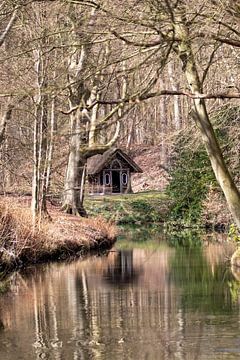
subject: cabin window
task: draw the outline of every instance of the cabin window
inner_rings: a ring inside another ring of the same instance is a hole
[[[123,173],[122,176],[122,183],[123,185],[127,185],[128,181],[128,174],[127,173]]]
[[[111,181],[110,176],[111,175],[107,173],[106,175],[105,173],[105,185],[110,185]]]

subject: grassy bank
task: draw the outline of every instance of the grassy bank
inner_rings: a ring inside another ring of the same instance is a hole
[[[169,200],[163,193],[155,191],[151,191],[149,192],[144,192],[132,194],[128,194],[105,196],[88,196],[85,201],[85,206],[89,215],[92,216],[102,215],[105,219],[113,221],[119,224],[134,223],[138,224],[152,222],[164,222],[169,206]]]
[[[41,228],[33,228],[30,209],[12,201],[5,199],[0,201],[0,270],[4,271],[29,264],[52,260],[63,259],[72,256],[78,256],[89,251],[110,247],[116,240],[117,231],[115,227],[103,219],[99,217],[95,219],[84,219],[66,215],[56,211],[51,211],[52,221],[47,221],[41,224]]]

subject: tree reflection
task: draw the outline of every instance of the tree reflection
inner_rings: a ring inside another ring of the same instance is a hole
[[[231,272],[229,270],[222,262],[213,264],[209,263],[209,257],[207,258],[202,248],[188,248],[187,250],[181,247],[177,248],[175,256],[172,261],[170,275],[172,281],[183,290],[182,301],[184,307],[201,310],[203,311],[207,309],[213,313],[218,312],[222,313],[227,310],[230,311],[232,306],[231,295],[227,284],[232,278]]]

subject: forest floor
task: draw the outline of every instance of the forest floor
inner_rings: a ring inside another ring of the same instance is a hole
[[[160,146],[148,146],[146,147],[142,146],[140,147],[136,147],[131,150],[130,154],[143,171],[143,173],[135,174],[132,177],[132,187],[134,192],[149,191],[153,190],[158,191],[164,191],[169,181],[169,170],[166,165],[162,160],[161,155],[161,151]]]
[[[6,198],[1,197],[0,203],[0,270],[5,272],[32,263],[44,262],[51,260],[62,260],[74,256],[81,256],[90,251],[96,251],[111,247],[116,240],[117,234],[117,227],[101,217],[86,219],[62,213],[58,207],[54,206],[49,206],[49,211],[52,221],[46,220],[42,222],[40,227],[32,225],[32,217],[28,202],[31,201],[27,197],[14,198],[10,197]]]

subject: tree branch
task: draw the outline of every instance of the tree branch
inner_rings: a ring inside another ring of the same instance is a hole
[[[147,48],[157,46],[162,44],[163,40],[161,39],[156,41],[144,43],[140,42],[131,41],[119,34],[115,31],[114,30],[110,32],[116,37],[124,42],[129,45],[134,45],[132,46]]]
[[[225,38],[218,36],[213,36],[214,39],[222,43],[223,43],[236,47],[240,47],[240,41],[236,39],[226,38]]]
[[[240,47],[240,40],[231,38],[232,37],[225,37],[222,35],[217,35],[213,33],[208,34],[201,32],[198,35],[198,37],[203,38],[210,38],[212,39],[220,42],[226,44],[236,47]]]
[[[64,2],[68,2],[73,4],[82,5],[93,7],[93,8],[98,9],[100,6],[101,5],[93,1],[89,0],[70,0],[66,1],[64,0]]]
[[[149,99],[160,96],[164,96],[168,95],[175,96],[186,96],[192,99],[207,99],[205,100],[212,99],[240,99],[240,92],[230,92],[210,93],[206,94],[200,93],[193,93],[185,91],[171,90],[160,90],[162,91],[148,93],[134,97],[122,99],[110,100],[100,100],[96,101],[96,103],[103,104],[110,104],[114,105],[119,104],[129,104],[138,103],[141,101]]]
[[[217,51],[221,45],[222,44],[217,44],[217,46],[215,46],[209,58],[208,64],[207,65],[203,72],[202,78],[201,80],[201,84],[203,84],[205,80],[209,70],[213,62],[214,57]]]

